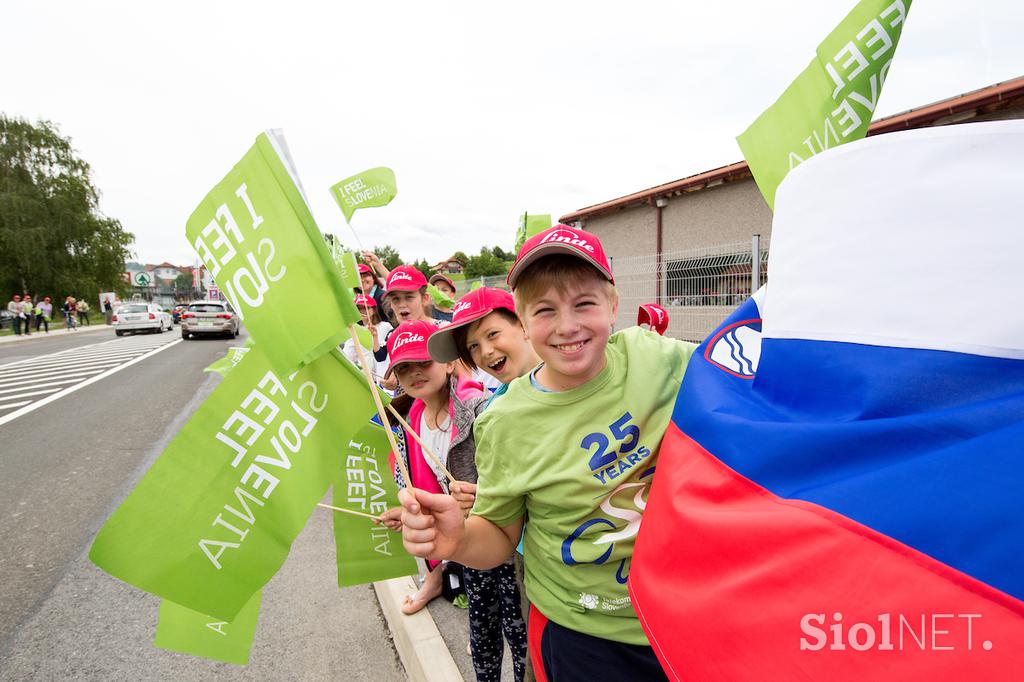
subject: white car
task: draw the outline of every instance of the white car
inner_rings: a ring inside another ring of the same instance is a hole
[[[120,305],[114,312],[112,318],[112,325],[117,336],[121,336],[128,332],[149,331],[160,333],[171,330],[173,326],[173,319],[171,315],[163,310],[156,304],[144,303],[128,303]]]

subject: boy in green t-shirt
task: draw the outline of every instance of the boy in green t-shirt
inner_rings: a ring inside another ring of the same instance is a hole
[[[665,679],[633,609],[626,588],[631,559],[659,449],[693,346],[634,327],[611,335],[618,304],[617,291],[599,240],[586,232],[559,224],[525,242],[508,276],[518,314],[542,364],[527,376],[512,381],[505,395],[474,422],[479,480],[473,514],[466,520],[451,496],[402,491],[404,545],[412,554],[430,559],[451,559],[481,570],[499,565],[511,555],[523,533],[523,516],[530,515],[524,539],[527,594],[534,608],[530,616],[530,652],[535,668],[551,680]]]

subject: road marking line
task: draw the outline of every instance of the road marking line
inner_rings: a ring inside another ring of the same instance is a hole
[[[86,358],[67,358],[59,362],[43,363],[38,366],[29,366],[4,370],[0,370],[0,375],[6,376],[11,375],[17,376],[28,372],[49,370],[94,364],[109,360],[113,360],[143,353],[151,349],[141,349],[122,353],[108,354]]]
[[[10,381],[4,380],[2,384],[6,386],[17,385],[24,383],[30,383],[41,380],[47,380],[61,376],[65,378],[82,377],[102,372],[104,368],[93,368],[89,369],[73,369],[72,371],[56,370],[31,376],[22,381]],[[14,374],[14,378],[22,379],[22,377]],[[110,363],[112,365],[117,363]]]
[[[0,389],[0,394],[10,393],[33,388],[42,388],[78,382],[84,379],[81,377],[52,381],[44,383],[36,383],[18,388]],[[11,385],[9,384],[1,384],[4,385]]]
[[[156,348],[148,353],[79,383],[30,404],[0,418],[0,427],[19,417],[29,413],[58,399],[101,380],[102,379],[174,346],[183,341],[183,339],[178,339]]]
[[[131,344],[92,350],[86,352],[62,355],[49,355],[37,356],[26,361],[18,361],[23,362],[30,366],[59,364],[78,360],[137,352],[155,347],[170,342],[165,339],[161,343]],[[0,371],[11,371],[20,367],[0,367]]]
[[[32,402],[31,400],[27,401],[24,401],[16,403],[6,404],[0,405],[0,410],[16,408],[21,406],[26,405]]]
[[[15,399],[37,395],[47,394],[62,390],[63,389],[57,388],[43,390],[33,391],[22,393],[14,395],[3,396],[4,399]],[[26,389],[12,389],[16,391]],[[33,387],[25,387],[29,389]]]
[[[101,352],[98,347],[111,344],[118,344],[118,350],[125,349],[139,349],[148,347],[149,343],[154,341],[151,339],[146,339],[139,343],[133,343],[132,341],[119,339],[115,339],[107,341],[80,346],[51,353],[44,354],[0,365],[0,370],[4,370],[10,368],[35,362],[39,360],[64,359],[76,353],[80,353],[89,349],[93,349],[89,352]]]

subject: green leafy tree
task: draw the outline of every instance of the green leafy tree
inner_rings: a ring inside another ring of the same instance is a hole
[[[463,251],[457,251],[453,254],[452,259],[456,260],[463,268],[467,267],[470,259]]]
[[[428,280],[434,273],[430,265],[426,260],[421,258],[413,262],[411,265],[421,272]]]
[[[121,277],[133,238],[117,220],[101,214],[98,207],[99,191],[93,186],[90,166],[75,153],[69,138],[61,136],[56,126],[48,121],[30,122],[0,114],[0,285],[6,291],[27,290],[34,294],[46,294],[58,301],[69,295],[89,300],[96,299],[100,291],[127,291],[127,284]]]
[[[485,247],[481,249],[480,254],[469,258],[464,270],[465,276],[468,279],[480,277],[495,276],[507,273],[507,265],[505,261],[496,257],[491,249]]]
[[[375,246],[372,250],[378,257],[387,269],[390,270],[404,263],[397,249],[389,245],[382,246]]]
[[[495,246],[492,250],[493,255],[497,258],[503,261],[514,261],[516,253],[511,253],[504,250],[499,246]]]

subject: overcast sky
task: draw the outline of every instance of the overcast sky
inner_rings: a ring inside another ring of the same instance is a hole
[[[0,108],[5,114],[54,121],[93,169],[103,211],[135,234],[138,260],[190,264],[196,259],[184,236],[184,222],[201,199],[267,127],[283,128],[318,223],[354,247],[354,239],[327,190],[334,182],[371,166],[388,165],[396,171],[399,195],[389,207],[359,211],[352,220],[364,244],[394,244],[406,259],[440,260],[456,250],[475,252],[484,244],[510,247],[517,217],[523,211],[559,214],[742,159],[734,139],[807,65],[817,44],[853,6],[853,1],[738,0],[730,2],[357,2],[39,2],[6,3],[0,35]],[[913,6],[875,118],[1024,75],[1024,17],[1019,0],[920,0]]]

